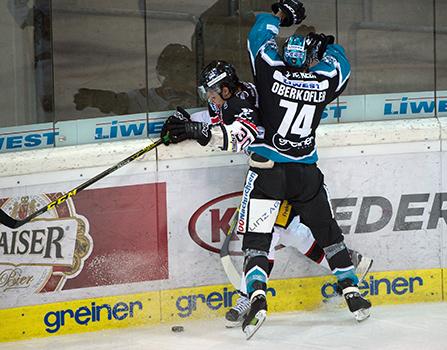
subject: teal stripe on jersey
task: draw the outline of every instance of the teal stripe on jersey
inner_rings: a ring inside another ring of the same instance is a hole
[[[307,156],[303,156],[302,158],[297,158],[285,155],[279,152],[265,146],[252,145],[247,150],[252,151],[262,156],[275,162],[282,163],[298,163],[313,164],[318,161],[318,156],[316,148],[314,150],[312,154]]]

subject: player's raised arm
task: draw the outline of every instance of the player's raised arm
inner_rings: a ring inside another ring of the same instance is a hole
[[[273,14],[264,13],[258,14],[254,25],[248,35],[248,42],[247,44],[254,73],[256,76],[256,60],[258,55],[268,64],[272,66],[280,65],[284,65],[278,52],[275,39],[279,32],[279,26],[286,27],[301,23],[305,17],[305,9],[302,3],[296,0],[282,0],[272,5]]]

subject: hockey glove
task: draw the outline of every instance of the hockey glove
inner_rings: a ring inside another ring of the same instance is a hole
[[[298,24],[302,22],[306,17],[305,13],[305,9],[303,5],[300,1],[296,0],[280,0],[276,3],[272,4],[271,8],[274,14],[277,14],[280,9],[283,12],[284,16],[281,21],[280,26],[283,27],[289,27],[294,24]]]
[[[207,145],[211,138],[211,133],[209,129],[209,125],[205,123],[188,121],[180,120],[179,119],[170,117],[165,124],[166,127],[165,132],[169,133],[170,143],[178,143],[188,139],[198,140],[196,141],[202,146]],[[163,138],[163,130],[161,135]]]
[[[321,34],[313,33],[314,32],[307,34],[306,41],[306,47],[308,55],[313,59],[320,60],[322,59],[326,50],[328,45],[334,44],[335,40],[334,36],[330,35]]]
[[[177,138],[173,133],[173,130],[177,124],[181,124],[190,120],[190,114],[181,107],[177,106],[177,110],[167,119],[163,125],[160,136],[164,141],[165,146],[171,143],[177,143],[185,140],[186,138],[180,139],[177,134]]]

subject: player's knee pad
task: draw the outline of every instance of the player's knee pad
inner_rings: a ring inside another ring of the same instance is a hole
[[[268,252],[261,250],[253,249],[249,248],[251,249],[247,249],[244,251],[244,255],[245,261],[247,261],[255,257],[257,257],[259,256],[267,258],[268,256]]]
[[[246,271],[250,270],[253,266],[257,265],[262,267],[265,271],[268,271],[269,264],[268,259],[268,252],[262,250],[252,249],[246,249],[244,252],[244,270]]]

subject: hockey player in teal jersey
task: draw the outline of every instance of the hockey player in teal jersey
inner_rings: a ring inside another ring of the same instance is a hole
[[[242,326],[249,339],[266,319],[267,303],[265,294],[269,268],[267,256],[272,238],[272,232],[280,202],[287,199],[301,219],[302,223],[309,227],[318,245],[323,248],[332,273],[337,277],[340,288],[350,310],[359,322],[369,317],[370,302],[362,297],[357,286],[358,280],[348,250],[344,244],[342,232],[333,215],[322,172],[317,166],[316,132],[324,108],[342,93],[350,77],[350,66],[342,47],[334,43],[334,37],[314,33],[304,36],[294,35],[287,39],[281,55],[275,40],[281,26],[289,26],[300,23],[305,17],[303,4],[296,0],[283,0],[272,5],[273,14],[259,14],[248,36],[248,44],[255,84],[259,97],[259,121],[265,130],[263,138],[258,138],[248,149],[253,152],[251,156],[251,166],[247,175],[239,215],[238,232],[244,235],[242,248],[246,258],[245,271],[247,290],[252,305]]]

